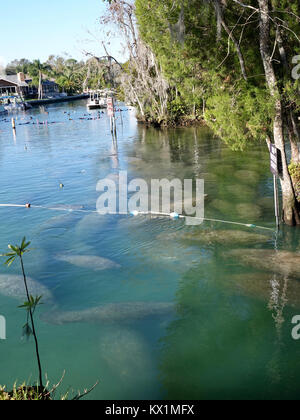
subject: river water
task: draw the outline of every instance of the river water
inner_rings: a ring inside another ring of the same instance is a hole
[[[1,221],[0,251],[5,252],[9,243],[19,243],[23,236],[32,241],[31,252],[24,257],[27,274],[36,282],[31,284],[33,293],[44,295],[44,304],[36,314],[42,362],[51,383],[57,382],[65,369],[66,375],[58,394],[70,389],[83,389],[100,382],[89,398],[98,399],[182,399],[298,398],[300,366],[300,342],[292,339],[292,318],[300,313],[300,287],[297,262],[293,265],[299,246],[299,232],[286,228],[278,236],[274,230],[272,178],[265,144],[243,153],[230,151],[205,128],[159,130],[138,125],[133,111],[124,110],[118,117],[118,148],[112,145],[108,116],[94,112],[88,117],[84,101],[38,108],[18,116],[16,134],[11,129],[10,121],[0,120],[0,204],[33,204],[32,209],[0,207]],[[129,179],[140,178],[149,181],[153,178],[205,179],[205,217],[262,226],[271,230],[206,221],[200,226],[186,226],[183,220],[115,215],[102,216],[93,213],[99,194],[96,190],[97,181],[106,177],[116,181],[120,170],[127,171]],[[0,266],[0,312],[7,320],[7,340],[0,342],[1,383],[10,387],[15,380],[33,382],[37,377],[33,343],[21,337],[26,314],[16,307],[23,302],[23,286],[19,278],[20,268],[16,262],[11,268]]]

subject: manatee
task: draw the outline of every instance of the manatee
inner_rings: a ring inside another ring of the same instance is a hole
[[[291,276],[300,278],[300,254],[292,252],[286,251],[263,250],[259,249],[239,249],[226,252],[224,253],[224,257],[235,258],[240,262],[245,265],[257,268],[275,273],[279,273],[285,276]]]
[[[276,299],[277,293],[279,299],[278,304],[284,298],[288,306],[295,308],[300,308],[300,282],[294,279],[284,279],[283,277],[275,276],[273,274],[261,272],[256,273],[236,274],[221,279],[224,284],[224,287],[228,287],[242,295],[252,297],[270,303],[272,299]],[[286,293],[284,297],[284,290],[286,290]]]
[[[24,282],[23,277],[18,275],[8,275],[0,275],[0,294],[5,296],[14,298],[18,300],[23,301],[27,300]],[[33,296],[43,296],[43,302],[52,301],[52,295],[49,289],[31,278],[27,276],[27,282],[29,293]]]
[[[251,203],[241,203],[236,206],[236,209],[239,216],[244,218],[246,220],[250,220],[259,219],[261,215],[261,209],[258,205]]]
[[[118,229],[123,229],[130,230],[131,234],[133,233],[135,229],[148,223],[150,222],[152,217],[151,217],[147,215],[140,215],[133,217],[135,216],[127,215],[129,216],[124,216],[118,219]]]
[[[273,197],[263,197],[257,200],[257,204],[264,210],[270,211],[274,212],[274,201]]]
[[[246,201],[251,201],[256,195],[256,190],[242,184],[231,184],[226,186],[226,190],[236,198],[239,200],[242,198]]]
[[[102,306],[81,311],[54,311],[42,314],[42,317],[46,322],[56,324],[76,323],[89,322],[120,322],[133,321],[149,317],[169,315],[174,309],[174,304],[166,302],[124,302],[122,303],[117,303],[107,304]]]
[[[188,197],[176,202],[171,200],[170,211],[170,212],[174,212],[174,211],[180,214],[186,213],[185,212],[185,210],[188,210],[196,207],[196,205],[198,206],[203,205],[204,207],[204,202],[207,198],[208,196],[209,195],[205,194],[202,196],[198,197],[198,201],[196,203],[196,199]]]
[[[62,212],[54,217],[51,218],[42,224],[39,229],[39,232],[44,231],[54,230],[58,229],[67,230],[69,229],[76,223],[79,216],[75,214]]]
[[[97,235],[101,234],[107,226],[111,220],[109,215],[101,215],[97,213],[91,213],[84,216],[77,224],[75,228],[75,233],[76,237],[80,240],[94,240]]]
[[[149,243],[148,246],[141,246],[138,251],[141,259],[144,260],[147,265],[150,264],[155,268],[159,268],[159,270],[165,269],[174,272],[175,279],[180,274],[185,273],[193,267],[197,267],[202,260],[206,257],[199,254],[198,249],[192,249],[181,244],[180,246],[173,240],[167,242],[163,241],[154,245],[153,247],[153,242]],[[169,277],[168,280],[172,280]]]
[[[134,384],[137,381],[145,386],[146,382],[148,385],[150,377],[155,378],[154,367],[152,363],[152,359],[151,350],[142,335],[134,331],[122,328],[123,329],[111,327],[111,330],[101,335],[100,344],[100,348],[101,356],[107,365],[116,376],[128,387],[128,380],[134,377]]]
[[[204,178],[206,184],[207,183],[216,183],[218,180],[217,176],[215,174],[211,173],[201,173],[201,178]]]
[[[212,201],[210,205],[219,211],[224,214],[232,214],[233,206],[231,202],[216,199]]]
[[[227,164],[221,164],[220,166],[220,161],[218,160],[216,165],[212,166],[211,166],[213,170],[212,171],[214,174],[223,179],[227,177],[228,178],[232,178],[232,175],[231,175],[234,171],[234,166]]]
[[[240,183],[251,184],[255,184],[260,181],[259,180],[260,176],[257,172],[249,170],[240,170],[235,172],[234,176],[238,179]]]
[[[159,239],[166,240],[174,239],[190,241],[201,244],[205,244],[209,245],[213,244],[220,245],[230,245],[234,246],[239,245],[244,245],[266,243],[264,242],[270,241],[270,237],[264,235],[251,232],[244,231],[238,230],[194,230],[190,232],[181,232],[175,233],[168,235],[159,235]]]
[[[108,259],[97,256],[87,255],[57,255],[55,259],[83,268],[87,268],[91,269],[95,271],[101,271],[116,268],[120,268],[120,265]]]

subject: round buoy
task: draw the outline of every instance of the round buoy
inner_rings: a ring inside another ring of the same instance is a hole
[[[179,218],[179,214],[175,212],[173,213],[172,214],[171,212],[170,217],[174,219],[178,219]]]
[[[137,215],[138,217],[139,213],[137,210],[133,210],[135,211],[130,212],[131,215],[136,217]]]

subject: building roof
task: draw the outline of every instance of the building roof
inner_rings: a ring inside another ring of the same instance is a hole
[[[9,75],[11,76],[5,75],[0,75],[0,79],[14,84],[20,87],[26,87],[29,85],[24,81],[25,82],[20,82],[17,75]]]

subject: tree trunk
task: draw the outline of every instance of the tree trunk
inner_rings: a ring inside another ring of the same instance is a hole
[[[245,81],[246,80],[247,82],[247,75],[244,57],[241,48],[240,44],[233,34],[233,30],[230,29],[227,25],[224,18],[223,9],[223,5],[221,0],[214,0],[214,5],[216,12],[217,17],[217,21],[220,22],[221,25],[224,29],[233,43],[235,47],[239,60],[242,74]]]
[[[43,97],[42,79],[42,73],[40,70],[39,75],[39,85],[38,98],[40,101]]]
[[[291,159],[293,163],[298,164],[300,163],[300,156],[298,143],[299,139],[299,135],[297,126],[294,117],[292,110],[290,113],[287,117],[287,121],[289,138],[291,146]]]
[[[291,107],[285,110],[286,116],[286,121],[291,149],[291,155],[293,163],[299,164],[300,160],[300,156],[298,144],[300,141],[300,135],[295,118],[294,111]],[[286,73],[287,74],[291,74],[291,69],[289,65],[289,61],[287,55],[286,50],[280,28],[277,26],[276,35],[276,40],[278,44],[281,61]]]
[[[278,86],[275,71],[272,62],[270,31],[270,13],[268,0],[258,0],[260,11],[260,50],[264,67],[266,80],[269,88],[270,93],[275,102],[274,111],[275,116],[274,117],[273,130],[274,142],[277,148],[281,151],[283,171],[280,179],[282,191],[283,209],[283,219],[286,224],[291,225],[300,224],[300,220],[297,202],[291,178],[289,172],[285,147],[284,130],[283,106],[280,92]]]

